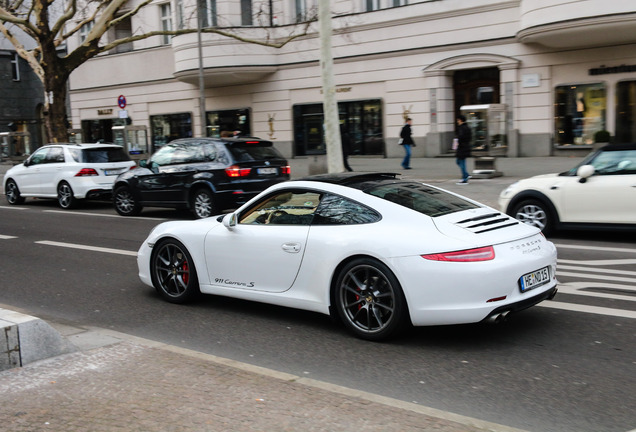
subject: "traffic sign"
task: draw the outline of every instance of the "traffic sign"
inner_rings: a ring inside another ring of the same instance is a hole
[[[127,103],[126,99],[124,95],[120,95],[118,98],[118,106],[122,109],[124,109],[126,107]]]

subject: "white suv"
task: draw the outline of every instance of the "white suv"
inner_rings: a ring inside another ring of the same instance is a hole
[[[26,197],[56,198],[60,206],[65,209],[73,208],[79,199],[108,197],[112,192],[113,183],[118,175],[135,167],[136,163],[132,161],[121,146],[106,144],[53,144],[39,148],[22,164],[13,167],[6,172],[3,182],[7,201],[11,204],[22,204]]]

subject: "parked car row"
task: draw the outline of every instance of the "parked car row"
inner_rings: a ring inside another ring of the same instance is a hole
[[[68,209],[75,207],[80,200],[95,198],[112,198],[115,210],[123,216],[138,215],[145,206],[189,209],[198,218],[208,217],[226,209],[236,208],[269,186],[290,179],[290,168],[287,161],[273,146],[271,142],[253,138],[193,138],[176,140],[164,146],[149,159],[140,161],[139,167],[130,158],[121,146],[109,144],[52,144],[40,148],[21,164],[9,169],[4,178],[5,194],[9,204],[22,204],[27,197],[56,198],[61,208]]]

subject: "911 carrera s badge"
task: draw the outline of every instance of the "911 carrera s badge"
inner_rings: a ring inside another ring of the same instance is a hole
[[[215,278],[214,280],[216,284],[227,285],[238,287],[247,288],[251,288],[255,286],[255,282],[249,282],[233,281],[229,279],[221,278]]]

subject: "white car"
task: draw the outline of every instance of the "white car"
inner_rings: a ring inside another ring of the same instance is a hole
[[[13,205],[22,204],[27,197],[48,198],[56,198],[61,208],[68,209],[74,207],[79,199],[104,197],[111,194],[114,182],[118,175],[136,167],[136,162],[132,161],[121,146],[105,144],[53,144],[39,148],[21,164],[15,166],[8,170],[4,177],[3,183],[7,201]]]
[[[162,223],[153,229],[138,251],[139,276],[144,283],[155,288],[165,300],[175,303],[190,301],[201,292],[268,303],[334,315],[354,334],[364,339],[377,340],[389,337],[409,323],[416,326],[498,321],[507,315],[553,297],[556,292],[556,248],[538,230],[477,202],[425,184],[397,179],[396,174],[347,173],[316,176],[272,186],[232,213],[196,221],[175,221]]]
[[[580,164],[568,171],[558,174],[541,175],[522,180],[511,185],[500,194],[499,205],[502,211],[526,223],[540,228],[546,235],[559,228],[603,228],[636,230],[636,144],[616,144],[608,145],[589,155]]]

